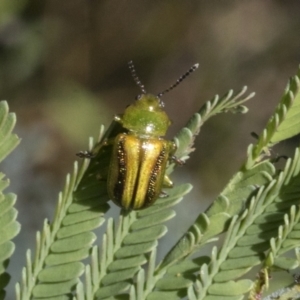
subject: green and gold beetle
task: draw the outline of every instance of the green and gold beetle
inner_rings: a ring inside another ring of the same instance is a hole
[[[115,121],[119,122],[126,131],[118,134],[112,141],[107,141],[106,144],[113,143],[113,149],[110,161],[107,177],[107,191],[110,198],[114,203],[126,210],[136,210],[146,208],[155,202],[160,195],[163,195],[162,187],[172,187],[172,182],[165,173],[168,161],[174,161],[180,164],[183,163],[174,156],[176,149],[174,141],[163,139],[171,122],[163,107],[161,96],[175,87],[186,77],[198,68],[198,64],[195,64],[168,89],[156,95],[148,94],[136,74],[132,61],[129,61],[129,67],[133,77],[137,85],[141,88],[142,94],[137,97],[135,102],[126,108],[122,115],[115,116]],[[80,156],[86,156],[82,152]]]

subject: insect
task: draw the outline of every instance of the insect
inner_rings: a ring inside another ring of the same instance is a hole
[[[173,183],[165,173],[168,162],[174,162],[178,164],[184,163],[174,156],[176,149],[175,142],[163,138],[171,123],[170,119],[163,108],[164,104],[161,99],[163,95],[173,89],[190,74],[196,70],[199,65],[195,64],[172,85],[167,89],[156,95],[148,94],[144,86],[139,79],[134,68],[132,61],[128,63],[133,78],[136,84],[140,87],[142,94],[136,97],[136,101],[125,109],[123,114],[115,116],[115,121],[119,122],[126,131],[119,134],[110,141],[104,142],[107,145],[112,142],[113,146],[107,177],[107,191],[110,198],[114,203],[126,210],[136,210],[145,208],[153,204],[159,197],[165,195],[162,191],[162,187],[172,187]],[[86,153],[79,153],[79,156],[83,156],[87,157]]]

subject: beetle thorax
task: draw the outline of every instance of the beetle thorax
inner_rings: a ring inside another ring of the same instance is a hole
[[[149,94],[143,94],[131,105],[127,107],[123,115],[120,120],[124,128],[138,135],[153,136],[164,136],[167,130],[171,123],[166,113],[162,108],[161,102],[159,98],[153,95]]]

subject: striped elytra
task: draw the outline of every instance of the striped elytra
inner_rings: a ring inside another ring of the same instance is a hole
[[[131,209],[135,210],[144,208],[150,206],[160,195],[164,182],[166,166],[171,154],[175,150],[173,142],[165,140],[161,138],[142,138],[138,137],[133,134],[128,134],[124,133],[117,136],[114,143],[113,151],[109,169],[107,185],[110,198],[118,205],[127,210]]]

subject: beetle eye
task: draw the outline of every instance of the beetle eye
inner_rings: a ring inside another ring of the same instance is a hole
[[[135,98],[135,100],[140,100],[142,96],[143,95],[137,95]]]

